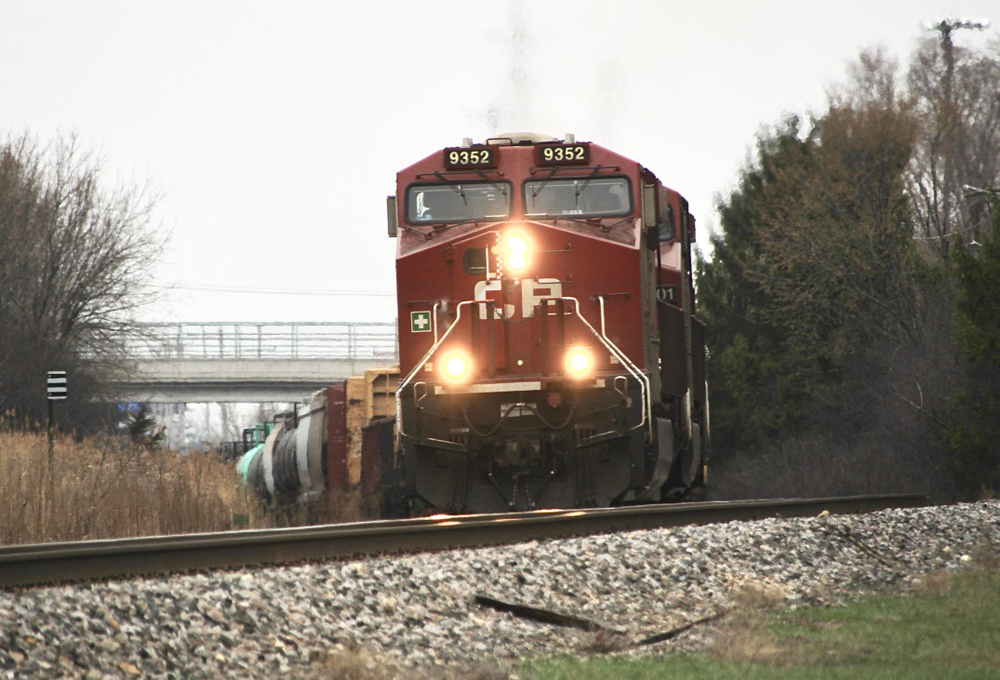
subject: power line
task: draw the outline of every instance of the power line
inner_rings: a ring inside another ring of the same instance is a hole
[[[921,235],[915,234],[911,237],[915,240],[934,240],[950,238],[953,235],[980,228],[988,223],[988,219],[981,219],[978,223],[959,229],[954,229],[946,233],[937,235]]]
[[[395,292],[363,290],[300,289],[267,288],[206,285],[195,285],[177,284],[179,285],[168,286],[166,290],[177,290],[239,294],[255,294],[278,295],[350,297],[395,297]]]

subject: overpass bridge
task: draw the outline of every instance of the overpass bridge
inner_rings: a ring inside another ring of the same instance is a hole
[[[297,402],[317,390],[373,367],[398,364],[398,343],[395,323],[312,322],[185,322],[144,324],[136,338],[130,341],[128,349],[137,362],[133,376],[114,385],[119,401],[157,404],[249,402]]]

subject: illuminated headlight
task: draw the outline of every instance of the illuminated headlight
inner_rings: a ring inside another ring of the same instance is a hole
[[[456,383],[461,382],[468,378],[471,372],[471,361],[467,355],[458,351],[453,351],[444,355],[441,365],[443,372],[443,377],[449,381]]]
[[[526,269],[529,263],[529,258],[531,245],[529,239],[523,233],[517,232],[508,232],[504,238],[505,265],[513,273],[517,273]]]
[[[593,372],[594,364],[593,355],[588,349],[582,348],[572,348],[567,352],[565,362],[565,368],[568,375],[572,378],[581,378],[589,376]]]

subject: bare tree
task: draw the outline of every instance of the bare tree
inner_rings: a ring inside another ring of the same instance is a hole
[[[983,53],[954,45],[953,35],[954,30],[979,27],[943,20],[932,27],[940,36],[925,40],[916,54],[909,72],[909,88],[920,122],[920,137],[909,173],[909,192],[917,218],[918,238],[928,245],[928,250],[947,260],[952,236],[959,233],[966,242],[975,241],[988,226],[990,209],[981,195],[966,196],[964,186],[993,187],[1000,181],[1000,42],[996,41]]]
[[[104,185],[100,161],[81,148],[76,136],[62,137],[44,147],[27,134],[0,141],[0,413],[14,408],[18,415],[40,421],[45,406],[44,371],[57,368],[70,372],[71,400],[63,411],[67,426],[80,427],[89,403],[99,392],[101,383],[123,367],[123,340],[134,328],[135,313],[150,300],[150,269],[165,243],[152,223],[153,197],[140,187]]]

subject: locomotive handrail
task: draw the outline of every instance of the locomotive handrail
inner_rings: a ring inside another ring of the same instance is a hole
[[[580,311],[580,305],[578,299],[570,296],[560,297],[548,297],[544,300],[568,300],[574,303],[572,307],[575,314],[609,351],[617,357],[622,364],[637,381],[641,389],[643,403],[642,420],[630,429],[639,429],[648,423],[651,437],[652,437],[652,412],[651,389],[648,377],[643,374],[635,363],[608,338],[605,331],[603,295],[597,295],[600,302],[602,332],[600,333],[585,319]]]
[[[636,379],[640,386],[643,404],[641,421],[631,429],[638,429],[648,425],[652,438],[652,418],[651,389],[648,378],[638,368],[603,332],[599,333],[583,316],[580,311],[580,304],[577,298],[568,296],[559,298],[548,298],[568,300],[574,303],[572,306],[574,313],[590,331],[612,354],[616,356],[629,373]],[[402,392],[419,371],[444,342],[461,320],[463,306],[479,304],[483,301],[467,300],[456,304],[456,317],[442,336],[433,343],[431,347],[400,383],[395,393],[396,409],[397,414],[402,414]],[[397,448],[401,447],[403,437],[411,437],[403,429],[401,418],[397,426]],[[599,296],[601,307],[602,329],[604,320],[603,296]]]
[[[650,442],[654,440],[652,408],[652,390],[649,377],[643,372],[608,338],[606,330],[605,301],[605,296],[600,293],[597,297],[599,302],[601,321],[601,337],[619,352],[638,374],[640,382],[644,383],[646,394],[645,406],[646,410],[644,414],[648,419],[648,423]]]
[[[447,338],[457,325],[461,318],[462,306],[476,304],[475,300],[458,302],[456,306],[456,317],[442,336],[434,342],[431,347],[400,383],[396,391],[397,434],[396,447],[401,448],[403,436],[411,437],[403,431],[403,421],[399,416],[402,412],[402,394],[404,389]]]
[[[648,424],[652,442],[652,420],[651,391],[648,378],[638,368],[603,332],[599,333],[581,314],[579,301],[574,297],[565,297],[561,299],[570,300],[574,302],[573,308],[576,315],[599,340],[621,361],[623,366],[634,376],[640,385],[643,403],[642,421],[631,429],[638,429]],[[602,324],[603,330],[604,312],[603,296],[599,296]]]
[[[432,308],[432,323],[433,335],[435,343],[438,341],[438,313],[440,305],[440,301],[436,301]]]

